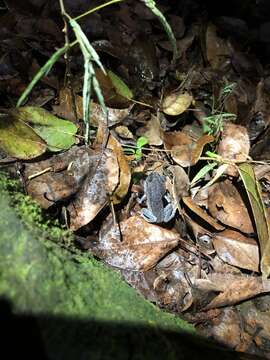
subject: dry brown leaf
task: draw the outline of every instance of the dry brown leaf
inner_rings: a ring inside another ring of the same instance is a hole
[[[206,53],[207,59],[213,69],[220,69],[224,64],[227,60],[230,54],[230,50],[228,45],[225,39],[220,38],[217,34],[217,27],[210,23],[207,28],[206,35]]]
[[[175,201],[176,203],[180,203],[179,202],[183,196],[188,196],[189,194],[190,181],[188,176],[184,169],[180,166],[176,165],[171,165],[166,169],[169,173],[171,179],[172,177],[172,181],[167,177],[166,183],[166,187],[169,192],[171,196]]]
[[[134,137],[132,133],[128,128],[127,126],[119,125],[114,128],[115,133],[122,138],[127,139],[134,139]]]
[[[165,149],[168,150],[172,150],[171,155],[175,162],[180,165],[184,167],[190,166],[191,162],[191,155],[194,144],[192,140],[189,136],[182,132],[165,132],[163,137]]]
[[[113,151],[116,156],[118,161],[119,171],[119,181],[117,185],[117,186],[112,194],[112,200],[114,204],[118,204],[127,193],[129,188],[131,177],[131,173],[129,165],[127,160],[123,152],[121,144],[111,135],[110,136],[108,142],[108,148],[109,148]]]
[[[70,89],[65,88],[60,91],[59,98],[59,106],[53,106],[53,109],[57,115],[69,120],[74,121],[78,119],[83,119],[83,98],[79,95],[75,95],[74,98],[76,106],[76,117],[73,110],[72,99],[72,94]],[[108,115],[108,126],[112,126],[116,124],[121,122],[129,113],[134,104],[124,109],[119,109],[107,107]],[[96,127],[98,126],[100,122],[106,124],[107,119],[100,105],[92,101],[91,100],[90,109],[90,125]]]
[[[109,149],[105,149],[102,154],[97,154],[92,158],[93,164],[89,169],[89,171],[74,199],[69,204],[67,208],[70,218],[70,226],[71,230],[76,230],[92,221],[103,207],[108,203],[109,197],[115,190],[119,182],[119,167],[117,157],[115,153]]]
[[[247,208],[238,190],[229,180],[224,180],[226,181],[219,182],[209,187],[208,204],[208,208],[211,215],[222,223],[232,227],[241,231],[245,233],[254,233],[255,231]]]
[[[159,118],[151,113],[151,119],[147,122],[145,126],[137,130],[137,135],[146,137],[148,140],[148,144],[150,145],[159,146],[163,144],[163,131],[161,127]]]
[[[182,199],[185,205],[196,214],[201,218],[207,223],[217,230],[219,231],[224,230],[224,226],[220,225],[216,220],[209,215],[202,209],[194,203],[191,197],[183,197]]]
[[[176,116],[181,114],[187,110],[191,104],[193,99],[192,95],[188,94],[187,92],[183,93],[182,94],[182,90],[177,92],[173,92],[169,95],[165,96],[162,102],[162,110],[165,114],[173,116]]]
[[[262,277],[243,276],[228,274],[223,274],[213,273],[209,274],[207,279],[198,279],[194,281],[194,286],[200,289],[209,289],[213,290],[213,288],[221,293],[205,307],[204,310],[206,310],[218,307],[229,306],[243,301],[254,297],[260,294],[270,292],[270,280],[262,280]]]
[[[121,235],[119,234],[117,226],[114,226],[111,218],[102,225],[99,237],[99,244],[91,244],[91,251],[97,256],[101,258],[110,265],[118,268],[137,271],[146,271],[152,268],[165,255],[178,245],[180,237],[176,232],[149,223],[139,216],[133,216],[120,223]]]
[[[203,149],[205,145],[210,143],[214,141],[215,139],[212,135],[208,135],[206,134],[202,136],[197,140],[196,145],[192,151],[191,156],[191,165],[195,165],[198,161],[202,153]]]
[[[200,157],[204,147],[206,144],[211,142],[215,139],[209,135],[204,135],[200,137],[196,142],[190,136],[183,132],[178,131],[176,132],[165,132],[163,136],[164,144],[166,150],[172,150],[171,155],[175,162],[183,167],[191,166],[196,164]]]
[[[235,266],[245,269],[257,272],[259,271],[259,249],[258,244],[255,239],[247,237],[238,232],[227,229],[221,232],[214,235],[213,240],[214,247],[218,255],[223,261]]]
[[[220,143],[219,144],[217,152],[222,158],[231,160],[236,161],[246,161],[248,157],[250,146],[249,136],[246,128],[242,126],[231,123],[224,124]],[[238,175],[238,171],[235,166],[230,165],[225,172],[229,175],[237,177]]]
[[[94,165],[93,160],[94,152],[85,146],[81,147],[73,146],[71,149],[61,154],[54,155],[49,159],[37,162],[27,163],[25,165],[24,175],[26,179],[26,185],[27,193],[39,203],[41,207],[47,209],[58,201],[66,199],[73,194],[76,193],[80,186],[82,181],[88,172],[90,167]]]

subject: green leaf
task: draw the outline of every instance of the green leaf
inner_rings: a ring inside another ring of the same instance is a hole
[[[202,188],[204,189],[208,188],[210,186],[218,180],[225,172],[229,166],[229,164],[224,164],[220,165],[216,171],[215,176]]]
[[[121,78],[116,75],[116,74],[109,70],[108,69],[107,73],[115,89],[116,93],[127,99],[131,99],[133,98],[133,94],[132,92],[127,85],[123,82]]]
[[[262,200],[260,184],[256,177],[252,166],[247,163],[243,163],[238,166],[238,169],[249,199],[253,214],[256,226],[260,247],[261,256],[260,267],[263,277],[263,278],[267,278],[270,274],[270,226],[263,201]]]
[[[26,160],[34,158],[42,154],[46,151],[47,147],[46,143],[38,136],[32,128],[12,115],[6,114],[0,114],[0,148],[2,149],[9,155],[16,158]]]
[[[148,144],[148,140],[147,138],[142,136],[143,137],[139,137],[137,140],[136,144],[138,148],[142,148],[144,145]]]
[[[217,163],[213,162],[213,163],[208,164],[203,167],[203,168],[199,170],[199,172],[195,175],[190,184],[191,186],[195,184],[197,182],[202,178],[210,171],[215,167],[216,167]]]
[[[69,149],[75,142],[75,135],[77,131],[76,125],[69,121],[58,118],[46,110],[38,107],[32,107],[22,107],[14,109],[11,112],[16,119],[24,122],[31,126],[36,133],[46,142],[50,151],[59,151]]]

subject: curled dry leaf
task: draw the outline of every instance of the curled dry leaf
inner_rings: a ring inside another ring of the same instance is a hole
[[[206,144],[211,142],[215,139],[209,135],[204,135],[196,141],[192,140],[190,136],[183,132],[177,132],[165,132],[163,137],[164,145],[167,150],[172,150],[171,155],[175,162],[183,167],[191,166],[196,164],[200,157],[204,147]]]
[[[83,180],[89,171],[89,169],[96,164],[93,161],[94,152],[85,146],[81,147],[73,146],[72,148],[62,154],[54,155],[49,159],[37,162],[26,163],[24,173],[27,193],[39,203],[41,207],[47,209],[59,200],[65,200],[73,194],[77,192]]]
[[[131,177],[131,173],[129,165],[127,160],[123,152],[121,144],[111,135],[110,136],[108,142],[108,148],[109,148],[113,151],[117,158],[119,169],[119,180],[117,186],[113,192],[112,195],[112,200],[114,204],[118,204],[127,193],[129,188]]]
[[[196,214],[201,218],[208,224],[210,225],[215,229],[219,231],[222,230],[224,230],[224,226],[220,225],[216,220],[209,215],[202,209],[194,203],[191,197],[183,197],[182,199],[185,205]]]
[[[92,243],[91,250],[95,255],[101,258],[110,265],[119,268],[129,270],[137,270],[146,271],[152,268],[165,255],[178,245],[180,237],[176,232],[149,223],[139,216],[133,216],[120,223],[121,236],[115,227],[111,218],[102,225],[99,236],[99,243],[97,244]]]
[[[67,208],[70,218],[70,226],[71,230],[76,230],[92,221],[103,207],[108,203],[108,197],[113,194],[119,182],[119,168],[117,156],[111,149],[106,149],[100,154],[98,153],[92,157],[93,165],[89,169],[89,171],[74,199],[69,204]]]
[[[187,110],[191,104],[193,100],[193,98],[190,94],[186,93],[188,92],[182,93],[182,91],[177,91],[179,92],[173,92],[169,95],[165,96],[162,102],[162,109],[165,114],[173,116],[176,116],[181,114]]]
[[[248,157],[250,146],[249,136],[246,128],[242,126],[231,123],[224,124],[220,143],[219,144],[217,152],[222,158],[231,160],[236,161],[246,161]],[[233,176],[238,176],[238,171],[236,167],[231,165],[226,170],[226,174]]]
[[[212,185],[209,189],[208,196],[208,208],[211,215],[222,223],[232,227],[241,231],[245,233],[255,233],[254,228],[247,208],[238,190],[229,180],[226,180]]]
[[[184,169],[180,166],[176,165],[170,165],[166,170],[168,171],[172,180],[173,181],[166,181],[166,187],[173,199],[175,199],[177,203],[178,203],[183,196],[188,196],[189,194],[190,181],[188,176]]]
[[[207,276],[207,279],[196,279],[193,285],[201,289],[208,289],[212,291],[214,287],[218,291],[221,293],[207,305],[204,310],[212,309],[218,307],[229,306],[251,298],[256,296],[260,294],[266,293],[270,291],[270,280],[264,280],[260,277],[245,276],[241,275],[226,274],[212,273]]]
[[[257,241],[255,239],[247,237],[238,232],[227,229],[221,232],[214,235],[213,240],[214,247],[216,251],[219,256],[223,261],[235,266],[245,269],[257,272],[259,271],[259,249]]]

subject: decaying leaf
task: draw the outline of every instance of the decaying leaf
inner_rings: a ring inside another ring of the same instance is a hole
[[[248,157],[250,146],[249,136],[246,128],[242,126],[231,123],[227,123],[223,125],[223,129],[222,133],[221,140],[218,147],[218,153],[222,158],[231,160],[236,161],[246,161]],[[236,167],[231,165],[227,168],[226,173],[232,176],[238,176],[238,172]]]
[[[167,181],[166,183],[166,187],[170,194],[171,194],[172,198],[176,199],[176,202],[179,202],[183,196],[188,196],[189,194],[189,186],[190,188],[189,178],[187,174],[184,169],[180,166],[176,165],[171,165],[166,169],[169,173],[172,180],[173,181]]]
[[[208,203],[208,208],[211,215],[222,223],[232,227],[241,231],[245,233],[254,233],[254,228],[247,207],[242,198],[237,188],[228,180],[224,180],[214,184],[209,188]]]
[[[91,244],[91,249],[95,255],[101,258],[110,265],[119,268],[129,270],[139,270],[146,271],[153,267],[161,258],[175,247],[177,246],[180,238],[176,232],[149,223],[139,216],[133,216],[120,223],[121,235],[119,234],[117,225],[114,225],[112,219],[104,223],[100,232],[98,244]]]
[[[96,154],[92,159],[94,165],[90,167],[89,172],[78,192],[77,192],[75,197],[69,204],[67,208],[70,218],[70,226],[71,230],[76,230],[92,221],[103,207],[109,202],[109,196],[111,196],[115,190],[119,182],[119,168],[117,156],[111,149],[105,149],[102,154]]]
[[[266,278],[270,275],[270,227],[269,220],[267,216],[265,207],[263,201],[262,201],[260,185],[257,179],[256,179],[254,171],[251,165],[247,163],[239,164],[239,171],[241,178],[243,182],[248,195],[249,200],[251,205],[254,218],[256,225],[257,232],[260,245],[261,256],[260,267],[263,277]]]
[[[47,146],[43,139],[28,125],[21,121],[17,118],[11,115],[5,114],[0,114],[0,148],[4,150],[10,156],[25,160],[34,158],[42,154],[47,150]]]
[[[24,173],[27,193],[39,203],[41,207],[46,209],[53,205],[60,200],[65,200],[77,192],[89,170],[91,167],[95,166],[94,160],[96,160],[94,151],[87,147],[84,146],[80,147],[74,146],[64,153],[55,155],[48,159],[37,162],[26,163]]]
[[[59,151],[69,149],[75,142],[75,135],[77,131],[77,126],[71,122],[66,120],[60,119],[56,117],[46,110],[42,108],[36,107],[26,106],[24,107],[17,108],[10,110],[10,111],[13,116],[19,120],[31,126],[34,130],[47,144],[50,151]]]
[[[247,237],[238,232],[227,229],[221,232],[214,235],[213,240],[214,247],[217,253],[222,260],[234,266],[253,271],[258,272],[259,268],[259,249],[257,241],[255,239]]]
[[[162,109],[165,114],[175,116],[179,115],[186,111],[192,103],[193,97],[189,94],[187,92],[183,93],[182,91],[177,91],[179,92],[173,92],[165,97],[164,98],[162,104]]]
[[[228,274],[210,273],[212,274],[208,274],[207,279],[198,279],[194,281],[194,286],[200,289],[209,289],[209,291],[213,291],[213,289],[220,292],[207,306],[205,306],[204,310],[216,308],[216,307],[229,306],[251,298],[257,295],[270,292],[270,280],[262,280],[262,278],[258,277]]]

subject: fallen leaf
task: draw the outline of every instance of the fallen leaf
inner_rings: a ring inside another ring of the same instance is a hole
[[[249,136],[246,128],[242,126],[231,123],[224,123],[221,138],[217,151],[217,152],[222,158],[231,160],[236,161],[246,161],[248,157],[250,146]],[[231,176],[238,176],[238,171],[236,167],[231,165],[226,169],[226,173]]]
[[[238,232],[227,229],[219,233],[213,235],[213,241],[214,247],[219,257],[225,262],[234,266],[253,271],[258,272],[259,268],[259,249],[258,244],[255,239],[247,237]]]
[[[236,304],[243,301],[254,297],[260,294],[266,293],[270,291],[270,280],[262,280],[262,278],[249,276],[226,274],[212,273],[207,275],[207,279],[196,279],[194,282],[194,286],[200,289],[209,289],[209,291],[215,289],[220,292],[207,306],[205,306],[204,310],[212,309],[218,307],[228,306]]]
[[[266,213],[266,211],[261,195],[261,190],[259,182],[256,178],[254,171],[251,165],[247,163],[244,163],[239,165],[238,169],[242,180],[244,184],[249,199],[253,214],[256,226],[259,241],[260,245],[261,256],[260,267],[263,277],[266,278],[270,275],[270,228],[269,219]]]
[[[94,151],[85,146],[80,147],[74,146],[66,152],[60,154],[54,155],[50,158],[42,161],[25,163],[24,175],[27,192],[30,196],[38,202],[41,207],[46,209],[53,205],[58,201],[67,199],[72,195],[76,193],[85,177],[88,173],[90,168],[94,166],[96,158]]]
[[[111,219],[105,222],[100,230],[99,241],[96,245],[94,242],[91,246],[91,250],[94,254],[102,259],[107,263],[112,266],[123,269],[137,271],[146,271],[152,268],[163,257],[175,247],[176,247],[180,239],[179,235],[175,232],[147,222],[139,216],[133,216],[119,223],[121,231],[121,236],[116,230]]]
[[[188,109],[192,102],[193,98],[190,94],[186,93],[182,93],[182,91],[177,91],[179,92],[173,92],[169,95],[165,96],[162,102],[162,110],[165,114],[169,115],[174,116],[180,115]]]
[[[112,196],[112,200],[114,204],[116,204],[120,203],[123,198],[127,193],[129,188],[131,177],[131,173],[129,165],[127,160],[123,152],[121,144],[111,135],[110,136],[108,142],[108,148],[109,148],[113,151],[117,158],[119,169],[119,180],[116,189],[113,191]]]
[[[70,218],[70,226],[71,230],[76,230],[92,221],[104,206],[108,203],[109,197],[115,190],[119,182],[119,167],[117,157],[115,153],[109,149],[105,149],[101,154],[97,154],[92,158],[93,164],[89,169],[89,173],[88,173],[75,197],[72,199],[67,208]]]
[[[145,126],[138,129],[137,134],[139,136],[143,136],[147,138],[148,140],[149,145],[159,146],[163,144],[163,131],[161,127],[159,118],[151,113],[151,119],[147,122]]]
[[[254,233],[254,228],[247,208],[237,188],[228,180],[224,180],[214,184],[208,188],[208,209],[210,213],[214,218],[218,220],[224,224],[241,231],[245,233]]]
[[[47,146],[43,139],[28,125],[18,119],[18,118],[8,114],[0,114],[0,148],[2,149],[9,155],[16,158],[25,160],[34,158],[42,154],[47,150]]]
[[[202,209],[194,203],[191,197],[183,197],[182,199],[184,203],[187,207],[201,218],[207,223],[217,230],[224,230],[224,226],[220,225],[216,220],[209,215]]]
[[[59,98],[59,102],[60,102],[58,106],[53,106],[53,109],[57,115],[73,121],[79,119],[83,119],[83,98],[79,95],[74,96],[77,118],[75,115],[73,109],[72,93],[70,89],[65,88],[60,91]],[[129,108],[122,109],[107,107],[108,115],[108,126],[112,126],[121,122],[129,114],[133,104],[128,107]],[[106,124],[107,120],[102,109],[100,105],[92,101],[91,100],[90,109],[90,126],[98,127],[100,122]]]
[[[69,121],[57,118],[49,112],[43,108],[26,106],[10,110],[11,114],[16,118],[21,121],[31,126],[34,130],[47,144],[50,151],[57,151],[69,149],[75,142],[75,135],[77,131],[76,125]]]
[[[175,162],[183,167],[191,166],[196,164],[200,157],[202,152],[205,145],[213,141],[215,139],[209,135],[204,135],[200,137],[196,142],[190,136],[183,132],[177,131],[175,132],[165,132],[163,136],[164,144],[166,150],[171,150],[171,156]]]

